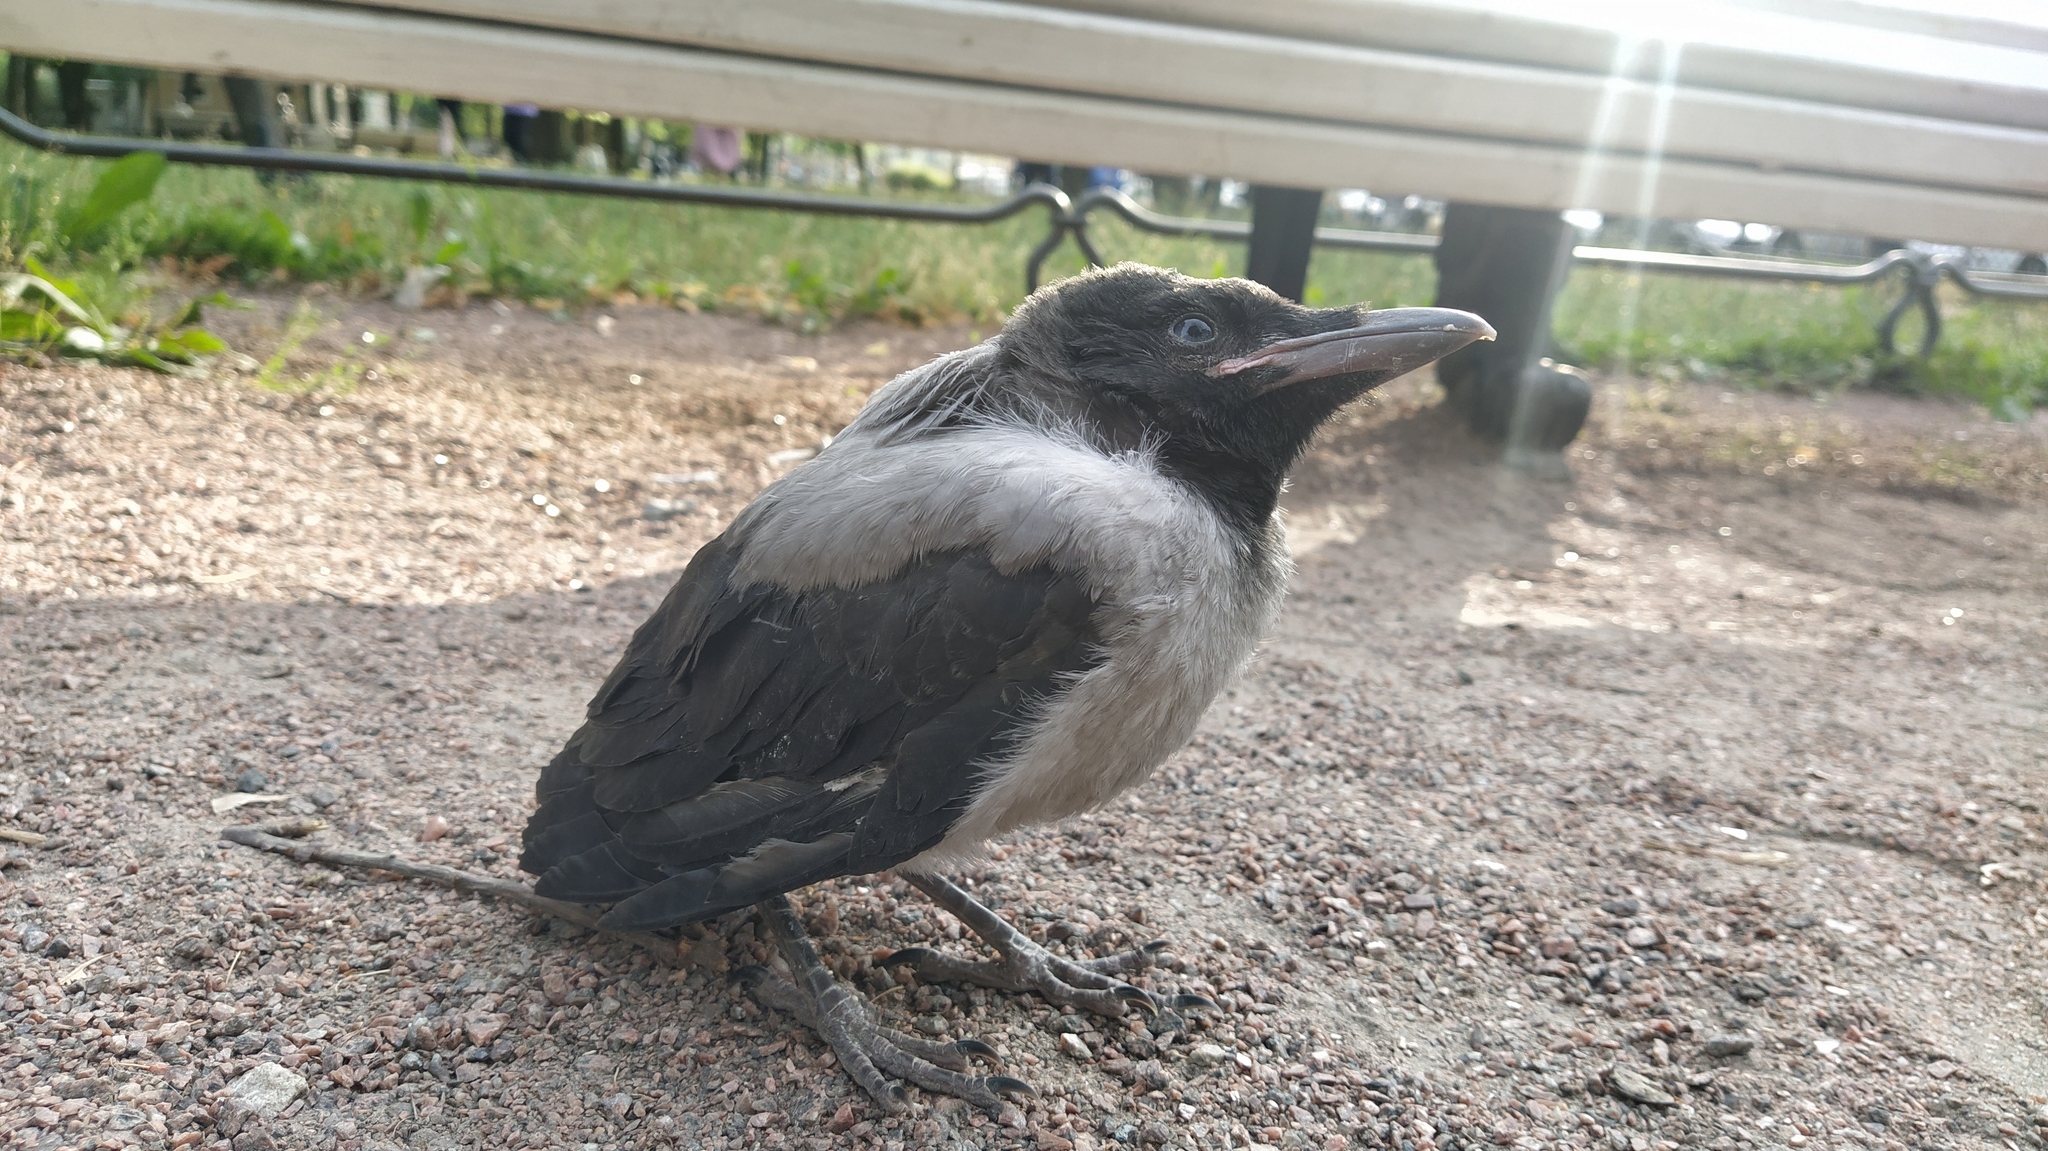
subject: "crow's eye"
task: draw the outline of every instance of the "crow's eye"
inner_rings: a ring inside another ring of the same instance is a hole
[[[1182,344],[1197,345],[1208,342],[1215,337],[1215,328],[1206,318],[1191,315],[1176,320],[1169,330],[1171,337]]]

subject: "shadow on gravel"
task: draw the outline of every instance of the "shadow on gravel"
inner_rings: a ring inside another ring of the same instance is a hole
[[[1473,437],[1442,407],[1428,407],[1338,438],[1302,462],[1287,499],[1291,529],[1315,545],[1298,555],[1304,571],[1324,566],[1326,549],[1365,569],[1353,587],[1341,590],[1304,578],[1297,589],[1359,603],[1394,620],[1456,624],[1466,601],[1466,581],[1475,573],[1541,572],[1553,566],[1552,522],[1572,507],[1576,486],[1570,475],[1549,477],[1503,466],[1498,447]]]

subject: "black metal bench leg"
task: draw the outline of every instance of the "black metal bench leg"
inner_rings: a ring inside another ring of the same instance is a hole
[[[1320,190],[1255,185],[1251,191],[1252,225],[1245,277],[1273,289],[1280,296],[1297,302],[1301,301],[1322,194]]]
[[[1476,433],[1507,445],[1510,459],[1533,460],[1559,451],[1577,435],[1590,409],[1591,389],[1582,374],[1544,358],[1552,351],[1551,317],[1554,301],[1570,268],[1573,232],[1557,212],[1454,203],[1446,210],[1441,244],[1434,255],[1439,277],[1437,305],[1473,311],[1487,319],[1500,334],[1495,342],[1472,345],[1439,361],[1436,370],[1453,406]]]

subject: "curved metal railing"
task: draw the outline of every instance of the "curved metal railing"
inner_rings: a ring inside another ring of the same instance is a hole
[[[747,187],[651,181],[611,176],[587,176],[547,170],[488,167],[374,156],[56,132],[38,126],[0,108],[0,131],[34,148],[50,153],[114,159],[138,152],[153,151],[176,163],[239,167],[276,172],[312,172],[644,200],[941,223],[972,224],[997,222],[1044,204],[1053,219],[1052,234],[1032,252],[1027,267],[1030,286],[1035,289],[1041,263],[1074,226],[1072,201],[1060,188],[1037,183],[1004,200],[986,204],[956,204],[837,195],[802,194]],[[1098,266],[1101,262],[1083,232],[1075,231],[1085,257]]]
[[[1951,256],[1897,248],[1861,264],[1845,265],[1780,258],[1731,257],[1580,245],[1572,251],[1575,263],[1639,271],[1842,285],[1873,283],[1897,272],[1904,282],[1904,291],[1879,323],[1878,336],[1885,351],[1896,354],[1895,330],[1906,312],[1918,310],[1923,320],[1920,356],[1929,355],[1941,335],[1942,320],[1934,291],[1944,276],[1975,295],[2048,301],[2048,276],[1988,272],[1967,268]],[[1242,241],[1250,237],[1248,223],[1175,217],[1153,213],[1117,190],[1097,187],[1075,200],[1071,214],[1080,220],[1067,226],[1083,237],[1089,212],[1104,207],[1134,226],[1155,234]],[[1317,227],[1313,240],[1322,247],[1414,254],[1433,253],[1439,242],[1435,236]]]

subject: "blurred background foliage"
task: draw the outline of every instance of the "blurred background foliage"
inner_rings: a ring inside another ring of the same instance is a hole
[[[76,301],[124,332],[148,328],[164,294],[203,295],[215,285],[326,283],[361,294],[390,292],[424,268],[428,303],[451,304],[475,297],[513,297],[563,308],[631,299],[688,308],[740,310],[812,330],[853,317],[994,325],[1022,298],[1025,254],[1045,235],[1046,217],[1037,210],[989,225],[926,224],[324,176],[260,180],[251,171],[180,166],[122,173],[111,163],[48,155],[0,143],[0,265],[19,270],[32,258],[76,288]],[[1970,397],[2005,419],[2020,419],[2048,398],[2048,308],[1942,292],[1946,331],[1930,361],[1880,355],[1874,327],[1899,290],[1895,283],[1846,288],[1639,275],[1589,268],[1576,270],[1558,307],[1555,330],[1566,359],[1584,366],[1750,386],[1821,390],[1858,386]],[[1322,250],[1311,263],[1310,303],[1369,302],[1376,306],[1428,303],[1435,287],[1431,262],[1418,256]],[[1195,276],[1232,275],[1242,267],[1242,246],[1145,234],[1105,214],[1094,216],[1093,239],[1107,258],[1174,267]],[[973,194],[905,177],[869,193],[953,199]],[[1048,278],[1078,272],[1084,264],[1069,244],[1046,264]],[[1901,346],[1917,344],[1917,332],[1901,330]]]

